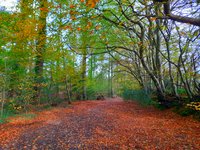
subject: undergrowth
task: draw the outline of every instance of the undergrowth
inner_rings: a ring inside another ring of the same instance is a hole
[[[188,103],[184,102],[180,103],[177,101],[169,100],[169,106],[163,105],[158,102],[156,97],[151,97],[151,93],[149,92],[145,92],[145,90],[134,90],[126,89],[122,94],[123,99],[125,100],[129,100],[136,101],[143,106],[147,106],[152,105],[156,108],[160,110],[164,110],[169,108],[173,108],[173,112],[174,112],[180,115],[185,117],[186,116],[191,116],[195,119],[199,121],[200,121],[200,102],[192,102]]]
[[[0,118],[0,124],[1,124],[5,123],[10,122],[8,118],[13,117],[19,117],[25,119],[23,120],[27,120],[35,118],[37,115],[33,113],[25,113],[17,114],[12,112],[6,111],[8,112],[4,112],[2,116]]]
[[[149,93],[144,90],[132,90],[126,89],[122,94],[123,99],[126,100],[131,100],[139,102],[141,105],[146,106],[153,104],[153,102],[150,96],[150,93]]]
[[[200,121],[200,102],[191,102],[186,104],[178,106],[177,105],[174,109],[174,112],[180,115],[185,117],[187,116],[191,116],[195,119],[199,121]]]
[[[13,116],[17,115],[13,112],[9,111],[4,111],[4,112],[0,117],[0,124],[5,123],[7,122],[7,118]]]

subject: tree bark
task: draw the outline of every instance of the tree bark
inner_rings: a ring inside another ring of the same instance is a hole
[[[41,84],[43,81],[43,68],[44,60],[43,56],[46,48],[46,27],[47,23],[46,19],[48,14],[47,2],[48,4],[47,0],[39,0],[40,13],[38,22],[38,35],[36,41],[36,51],[35,68],[35,88],[34,86],[35,92],[35,97],[38,101],[40,99],[41,89],[42,89],[41,87],[42,85]]]
[[[82,88],[81,86],[82,90],[82,99],[85,100],[87,99],[86,90],[86,61],[87,59],[86,54],[86,50],[85,48],[83,52],[82,63],[81,72],[82,84]]]

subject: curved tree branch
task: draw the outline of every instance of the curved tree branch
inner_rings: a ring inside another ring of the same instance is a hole
[[[170,0],[153,0],[156,2],[162,2],[164,7],[164,13],[169,19],[183,23],[186,23],[191,24],[196,26],[200,26],[200,18],[194,18],[183,16],[175,15],[171,13],[170,8]]]

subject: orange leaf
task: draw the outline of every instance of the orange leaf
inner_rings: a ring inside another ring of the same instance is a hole
[[[70,20],[76,20],[76,17],[74,16],[69,17],[72,19]]]
[[[75,8],[75,5],[72,5],[71,3],[70,8]]]
[[[152,21],[154,21],[158,18],[154,17],[151,17],[150,20]]]
[[[102,27],[99,25],[98,24],[95,28],[97,29],[95,30],[98,30]]]
[[[90,31],[90,35],[92,35],[94,32],[95,31]]]
[[[72,27],[68,25],[66,26],[65,26],[62,28],[66,30],[67,29],[73,30],[72,29]]]
[[[48,8],[44,7],[40,8],[41,11],[45,11],[48,12],[50,10]]]
[[[94,8],[99,1],[100,0],[88,0],[86,5],[92,8]]]

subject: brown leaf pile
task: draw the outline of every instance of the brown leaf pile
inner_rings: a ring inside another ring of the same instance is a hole
[[[10,150],[31,149],[29,150],[40,149],[50,149],[54,150],[73,149],[89,149],[93,150],[98,149],[124,150],[133,149],[180,149],[198,149],[200,146],[200,123],[189,118],[183,118],[169,111],[160,111],[150,107],[146,108],[140,106],[134,102],[125,102],[118,98],[102,101],[86,101],[76,102],[69,108],[56,108],[51,110],[40,112],[37,117],[31,120],[25,120],[18,118],[7,124],[0,125],[0,149]]]

